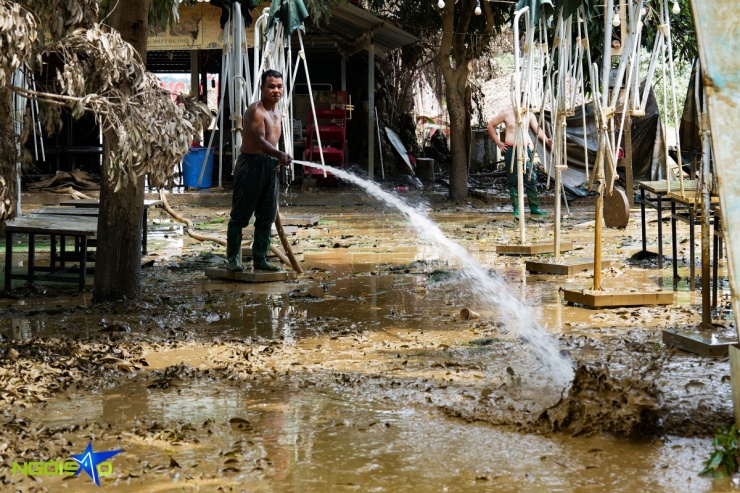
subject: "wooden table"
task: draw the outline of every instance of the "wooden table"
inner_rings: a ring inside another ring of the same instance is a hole
[[[60,267],[64,267],[65,260],[70,259],[79,261],[79,274],[74,278],[60,277],[55,280],[66,282],[77,282],[80,290],[84,290],[87,271],[87,258],[88,238],[96,236],[97,230],[97,218],[93,217],[53,215],[31,215],[18,217],[6,223],[5,287],[6,292],[11,290],[11,279],[25,279],[29,285],[34,282],[37,271],[55,272],[56,268],[56,261],[60,259]],[[29,239],[28,254],[28,268],[26,274],[12,274],[12,261],[13,237],[18,234],[27,234]],[[36,235],[49,235],[51,239],[51,259],[49,268],[35,266],[36,240]],[[67,236],[75,238],[75,252],[70,255],[65,249],[64,238]],[[62,237],[59,256],[56,251],[56,236]]]
[[[148,211],[149,207],[155,207],[160,205],[164,202],[160,199],[148,199],[144,201],[144,203],[142,226],[142,254],[147,255],[147,245],[148,229],[147,225],[148,219]],[[98,199],[78,199],[74,200],[68,200],[60,202],[60,206],[70,206],[76,209],[94,209],[99,210],[100,202]]]
[[[671,202],[667,196],[668,190],[668,184],[667,180],[661,180],[659,181],[647,181],[639,183],[641,202],[641,214],[642,224],[641,228],[642,236],[642,251],[647,253],[646,236],[646,205],[658,211],[658,268],[663,269],[663,233],[662,229],[663,207],[664,202]],[[698,180],[684,180],[683,182],[685,191],[696,191],[698,186]],[[671,191],[680,190],[680,185],[679,181],[671,181]]]
[[[696,207],[699,203],[701,199],[693,192],[684,197],[678,193],[672,192],[667,195],[671,203],[671,221],[673,264],[673,270],[674,284],[678,277],[677,253],[676,222],[678,220],[689,224],[690,271],[690,276],[689,290],[695,290],[695,247],[694,243],[695,237],[695,224],[701,224],[701,215],[697,214]],[[719,202],[719,197],[714,196],[710,198],[710,207],[716,206]],[[702,262],[709,262],[710,259],[702,258]]]

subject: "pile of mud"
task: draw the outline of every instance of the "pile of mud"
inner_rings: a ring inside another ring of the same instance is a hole
[[[649,374],[634,374],[619,378],[612,376],[607,366],[579,364],[576,370],[574,379],[570,387],[556,404],[546,409],[539,415],[536,425],[547,431],[567,432],[576,435],[581,435],[602,432],[609,432],[621,436],[648,436],[657,434],[660,429],[659,425],[662,396],[657,386]]]

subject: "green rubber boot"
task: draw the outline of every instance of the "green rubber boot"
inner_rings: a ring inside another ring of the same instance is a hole
[[[519,216],[519,209],[518,196],[518,192],[517,188],[509,188],[510,196],[512,201],[513,209],[513,216],[516,218],[520,217]]]
[[[539,209],[538,204],[538,195],[536,190],[528,189],[527,194],[531,215],[536,215],[543,216],[549,214],[545,211]]]
[[[270,264],[266,259],[270,244],[270,236],[271,232],[269,228],[264,231],[255,227],[254,235],[254,239],[252,247],[253,255],[253,266],[255,270],[260,270],[273,272],[277,272],[282,270],[279,266]]]
[[[229,224],[227,231],[227,243],[226,256],[228,264],[227,269],[230,271],[242,271],[244,267],[241,261],[241,251],[242,231],[241,227]]]

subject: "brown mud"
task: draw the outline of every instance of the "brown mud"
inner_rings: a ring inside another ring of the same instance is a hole
[[[563,304],[558,291],[564,286],[589,286],[589,272],[567,278],[526,274],[523,258],[496,256],[493,245],[514,241],[517,228],[506,208],[475,203],[452,208],[433,196],[420,197],[441,229],[499,275],[535,314],[573,364],[576,377],[567,388],[557,385],[524,339],[508,332],[495,306],[479,306],[444,254],[417,240],[406,221],[359,193],[343,191],[289,195],[282,213],[320,213],[320,225],[299,229],[294,238],[304,244],[306,276],[292,282],[251,285],[206,279],[202,269],[222,263],[223,247],[190,242],[164,214],[152,218],[151,267],[144,269],[140,300],[92,306],[89,293],[72,294],[51,285],[44,294],[19,290],[0,302],[0,421],[0,483],[3,491],[99,491],[87,476],[30,478],[11,471],[13,461],[56,460],[80,453],[92,438],[96,450],[125,449],[113,461],[113,475],[102,480],[107,491],[666,491],[707,491],[721,487],[697,475],[709,454],[711,437],[719,426],[733,421],[727,358],[704,358],[666,348],[661,342],[661,329],[698,325],[699,292],[689,291],[682,279],[673,306],[595,310]],[[670,269],[629,261],[640,249],[639,213],[624,231],[607,230],[605,244],[614,266],[603,273],[607,289],[673,289]],[[570,255],[588,255],[593,233],[592,210],[586,203],[564,220],[564,237],[579,248]],[[224,233],[227,206],[204,208],[176,205],[208,235]],[[552,221],[529,221],[528,234],[532,242],[550,238]],[[716,321],[734,331],[724,292]],[[461,320],[462,307],[479,312],[479,319]],[[649,248],[654,249],[655,224],[648,224]]]

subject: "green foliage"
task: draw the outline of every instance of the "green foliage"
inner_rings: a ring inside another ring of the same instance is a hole
[[[692,66],[690,62],[678,61],[674,63],[675,87],[677,104],[678,120],[677,122],[674,116],[670,85],[670,74],[666,68],[666,78],[663,79],[662,71],[659,65],[656,70],[653,80],[653,88],[660,113],[664,114],[664,107],[668,110],[666,114],[668,125],[673,126],[679,125],[692,72]],[[640,64],[641,78],[644,78],[647,74],[651,54],[648,50],[642,49],[640,55]],[[666,90],[664,91],[664,79]],[[665,107],[664,102],[668,104]]]
[[[304,0],[304,3],[309,13],[311,20],[318,25],[324,25],[328,23],[331,17],[331,10],[338,5],[341,0]]]
[[[720,427],[712,442],[714,449],[709,459],[704,462],[705,468],[698,474],[701,476],[708,476],[716,478],[730,477],[738,468],[737,462],[738,448],[738,431],[736,425]]]
[[[191,7],[197,4],[197,0],[151,0],[149,11],[149,26],[168,26],[177,23],[179,19],[178,10],[180,2]]]

